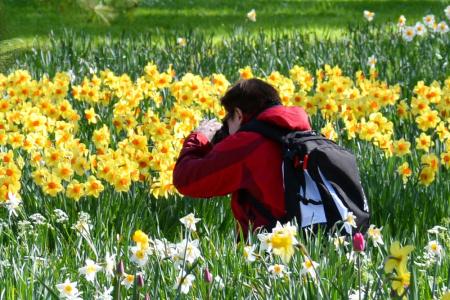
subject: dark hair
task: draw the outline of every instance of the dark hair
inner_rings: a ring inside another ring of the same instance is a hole
[[[225,109],[230,116],[234,115],[235,108],[240,108],[244,114],[251,117],[258,114],[265,109],[273,105],[282,104],[277,90],[273,86],[259,79],[253,78],[252,79],[242,80],[239,81],[229,88],[225,94],[220,100]]]

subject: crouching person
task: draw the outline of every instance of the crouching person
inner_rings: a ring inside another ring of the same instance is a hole
[[[203,121],[186,139],[174,169],[173,178],[174,185],[181,194],[192,197],[203,198],[232,194],[231,204],[232,212],[238,223],[242,234],[246,237],[249,229],[264,228],[269,230],[275,225],[274,219],[281,219],[286,214],[285,207],[282,170],[282,154],[280,144],[255,132],[239,131],[242,126],[253,119],[260,120],[290,131],[307,131],[311,129],[306,112],[301,107],[287,107],[282,105],[277,90],[269,84],[259,79],[240,80],[231,87],[221,99],[221,103],[225,108],[227,115],[222,124],[214,120]]]

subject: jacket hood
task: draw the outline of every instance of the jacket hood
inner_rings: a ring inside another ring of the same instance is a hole
[[[289,106],[277,105],[267,109],[262,112],[257,116],[257,120],[264,121],[273,124],[282,128],[285,128],[294,131],[306,131],[311,130],[311,126],[309,122],[308,116],[304,109],[300,107],[294,106]]]

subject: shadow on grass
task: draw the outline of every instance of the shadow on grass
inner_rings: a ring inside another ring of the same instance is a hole
[[[0,33],[0,39],[8,39],[18,37],[28,39],[38,36],[47,36],[49,32],[54,31],[57,35],[65,28],[69,28],[77,32],[88,32],[94,35],[103,35],[110,32],[113,36],[118,36],[124,31],[132,33],[150,32],[161,33],[168,31],[183,31],[191,29],[222,35],[230,31],[235,27],[240,27],[252,34],[261,29],[265,30],[274,29],[280,30],[307,29],[336,31],[344,29],[352,22],[364,22],[363,10],[368,9],[376,13],[375,22],[382,23],[389,21],[396,21],[399,15],[403,14],[407,17],[408,23],[413,24],[426,14],[432,13],[443,17],[444,2],[435,1],[258,1],[245,2],[239,1],[204,1],[178,1],[159,2],[152,6],[144,6],[137,9],[130,14],[118,19],[110,26],[94,21],[90,21],[83,10],[76,6],[57,6],[21,4],[13,4],[10,0],[5,6],[5,15],[2,19],[4,23],[2,27],[5,32]],[[246,19],[246,13],[253,8],[257,10],[257,22],[253,23]]]

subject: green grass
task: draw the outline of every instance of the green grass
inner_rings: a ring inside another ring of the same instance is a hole
[[[117,20],[110,26],[91,20],[82,9],[76,6],[58,5],[49,5],[44,2],[37,2],[33,5],[14,1],[6,1],[3,8],[3,27],[0,33],[0,39],[21,38],[28,41],[32,40],[36,37],[46,37],[50,31],[60,34],[65,27],[78,32],[87,32],[93,35],[101,36],[108,33],[118,37],[123,32],[131,33],[181,31],[192,29],[219,35],[225,34],[240,26],[247,32],[256,32],[260,30],[311,30],[319,32],[339,32],[351,23],[364,21],[362,14],[365,9],[376,12],[375,23],[381,24],[390,21],[396,21],[400,14],[404,14],[408,20],[418,20],[428,13],[441,14],[446,5],[443,1],[262,1],[236,1],[225,0],[213,1],[201,0],[188,2],[180,1],[159,1],[154,4],[143,5],[124,17]],[[257,10],[257,22],[253,23],[246,19],[246,13],[253,8]]]

